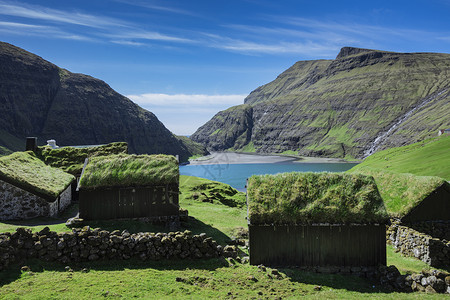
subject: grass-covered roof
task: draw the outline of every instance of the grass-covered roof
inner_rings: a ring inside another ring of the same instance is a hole
[[[178,162],[174,156],[166,155],[132,155],[121,154],[117,155],[91,157],[81,177],[79,184],[80,188],[89,189],[112,187],[124,187],[151,186],[171,184],[179,182],[179,173]]]
[[[386,209],[391,217],[403,217],[408,213],[437,188],[446,183],[445,179],[434,176],[417,176],[412,174],[392,172],[386,170],[367,167],[362,167],[350,173],[357,173],[373,176],[385,204]]]
[[[249,222],[254,225],[269,224],[296,224],[319,223],[330,223],[334,224],[355,223],[363,224],[368,223],[378,223],[387,221],[387,214],[382,200],[374,180],[371,176],[366,176],[359,174],[331,173],[301,173],[294,172],[274,175],[255,175],[249,178],[247,188]]]
[[[56,149],[46,146],[38,147],[37,156],[43,160],[48,165],[59,168],[66,172],[77,175],[81,173],[86,157],[103,156],[114,154],[128,153],[128,146],[126,142],[117,142],[104,145],[80,148],[76,147],[64,147]]]
[[[32,152],[16,152],[11,155],[0,157],[0,179],[17,186],[23,189],[40,196],[47,200],[52,201],[56,199],[60,193],[64,191],[71,183],[75,178],[74,176],[64,172],[62,170],[48,166],[34,155]]]

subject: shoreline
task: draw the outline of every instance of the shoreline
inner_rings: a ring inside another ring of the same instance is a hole
[[[285,163],[289,162],[296,163],[357,163],[361,161],[347,161],[343,159],[335,158],[309,157],[304,157],[288,155],[268,154],[233,152],[211,152],[210,155],[201,157],[196,159],[190,160],[188,165],[202,165],[225,164],[249,164],[272,163]]]

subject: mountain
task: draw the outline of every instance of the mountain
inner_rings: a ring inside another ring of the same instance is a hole
[[[60,68],[36,55],[7,43],[0,42],[0,130],[0,146],[12,150],[25,150],[25,136],[38,136],[38,143],[42,145],[49,139],[55,139],[60,146],[71,145],[91,145],[104,144],[117,141],[127,141],[130,153],[161,153],[179,155],[181,161],[187,160],[189,156],[197,154],[190,151],[185,143],[172,134],[157,118],[154,114],[140,107],[127,98],[116,92],[103,81],[83,74],[76,74]]]
[[[437,135],[438,129],[450,128],[450,119],[448,115],[450,108],[450,54],[428,53],[398,53],[348,47],[343,47],[335,60],[322,60],[300,61],[281,74],[273,81],[256,89],[245,99],[243,104],[218,113],[191,136],[193,140],[203,144],[210,150],[219,151],[229,150],[240,151],[251,151],[261,153],[296,153],[300,155],[348,158],[363,158],[379,150],[413,143]]]

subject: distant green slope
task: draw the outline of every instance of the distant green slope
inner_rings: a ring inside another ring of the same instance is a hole
[[[205,146],[192,140],[188,137],[184,136],[175,136],[182,144],[192,156],[205,156],[209,154]]]
[[[373,168],[404,173],[409,173],[422,176],[438,176],[450,181],[450,136],[447,135],[426,140],[406,146],[389,149],[378,152],[368,157],[361,163],[352,168],[349,172],[369,170]]]
[[[281,74],[273,81],[254,90],[245,100],[245,104],[220,112],[193,134],[191,138],[213,151],[234,150],[243,150],[249,148],[259,153],[281,153],[285,151],[293,151],[301,155],[349,158],[362,158],[370,154],[372,146],[375,151],[412,143],[435,136],[439,129],[450,128],[450,120],[447,115],[450,110],[450,54],[430,53],[401,53],[344,47],[335,60],[300,61]],[[381,143],[374,145],[375,140],[383,134],[387,134],[379,139]]]

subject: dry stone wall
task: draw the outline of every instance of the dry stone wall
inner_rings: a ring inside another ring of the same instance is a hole
[[[397,222],[393,222],[387,231],[387,241],[396,249],[405,256],[415,257],[434,267],[446,268],[450,267],[450,243],[448,240],[444,239],[435,238],[430,235],[418,231],[409,227],[401,225]],[[436,228],[441,228],[447,226],[444,224],[436,225]]]
[[[62,263],[88,261],[94,261],[104,259],[129,259],[133,257],[145,260],[155,260],[176,258],[180,259],[193,258],[207,258],[218,257],[223,249],[211,237],[207,237],[206,234],[194,235],[189,231],[164,233],[143,233],[131,234],[126,231],[107,231],[98,229],[91,229],[87,226],[81,229],[75,229],[71,232],[61,233],[51,232],[48,227],[36,233],[32,233],[29,229],[19,228],[13,233],[0,233],[0,271],[12,263],[32,258],[37,258],[47,261],[57,261]]]

